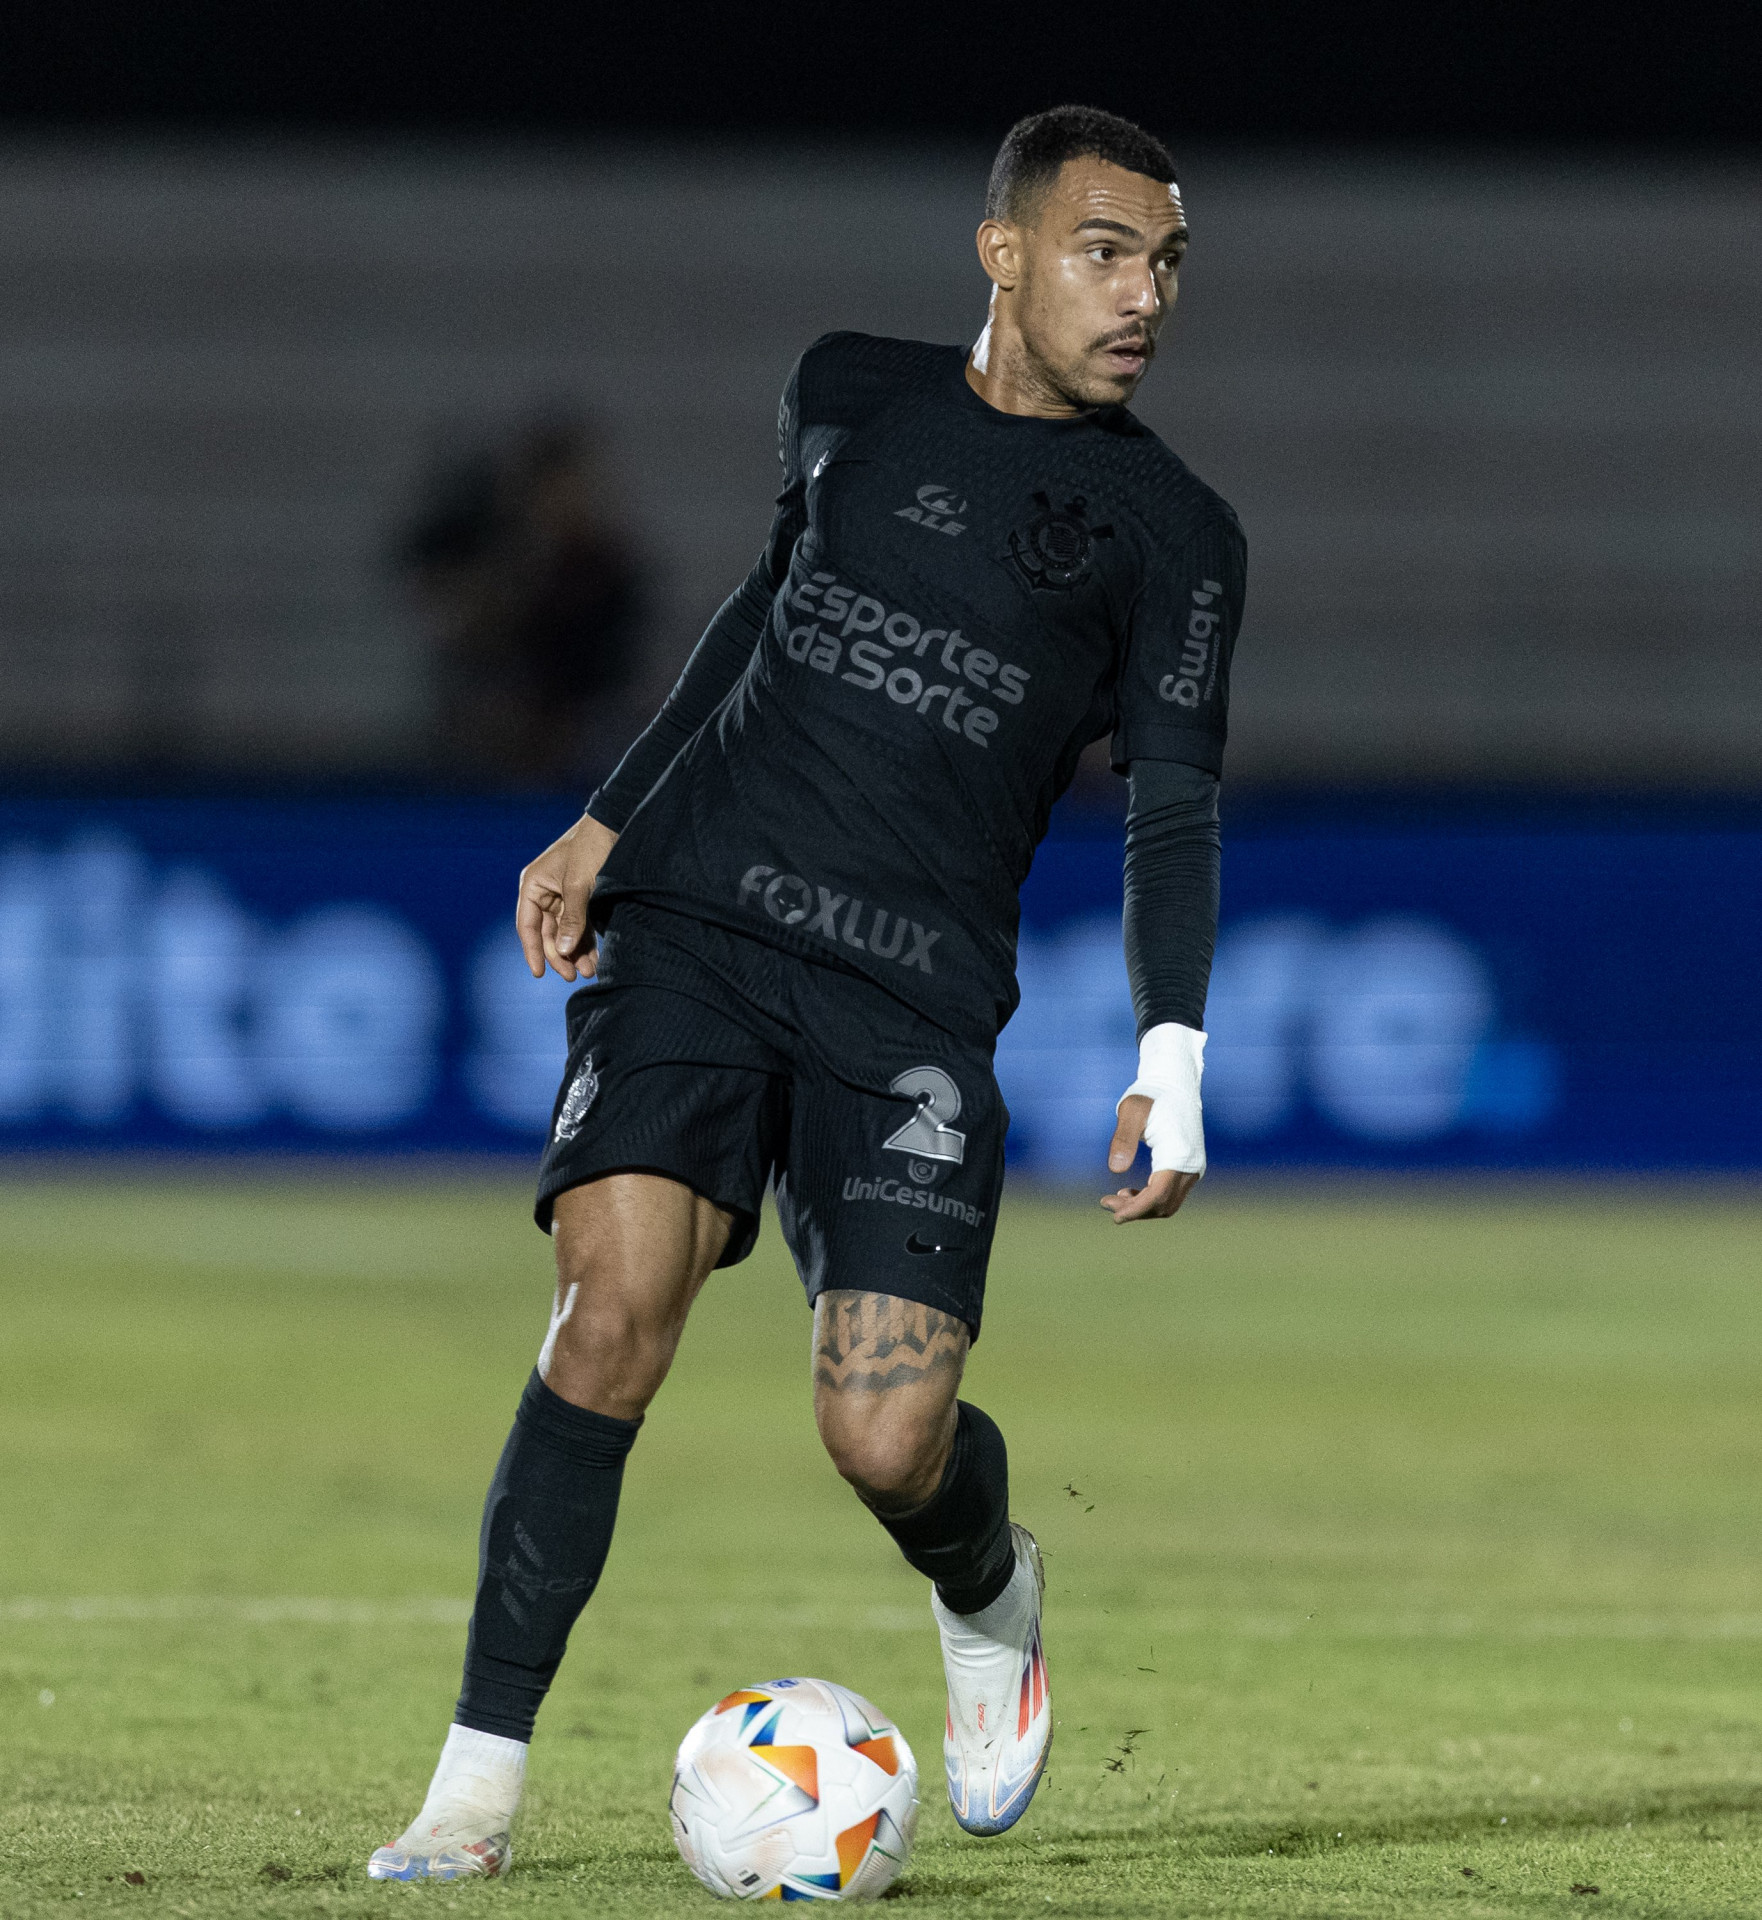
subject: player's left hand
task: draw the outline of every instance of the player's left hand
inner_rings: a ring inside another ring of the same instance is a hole
[[[1139,1075],[1118,1104],[1116,1129],[1109,1150],[1109,1170],[1120,1175],[1130,1171],[1141,1145],[1151,1148],[1152,1172],[1147,1186],[1123,1187],[1099,1200],[1118,1225],[1144,1218],[1167,1218],[1175,1213],[1204,1175],[1206,1164],[1200,1091],[1206,1035],[1201,1031],[1175,1023],[1162,1023],[1147,1030],[1141,1038]]]
[[[1121,1187],[1116,1193],[1100,1197],[1100,1205],[1111,1213],[1117,1225],[1144,1218],[1162,1219],[1172,1216],[1203,1177],[1201,1173],[1167,1169],[1153,1172],[1144,1188]],[[1129,1095],[1121,1102],[1116,1129],[1108,1156],[1110,1171],[1128,1173],[1137,1155],[1154,1101],[1144,1095]]]

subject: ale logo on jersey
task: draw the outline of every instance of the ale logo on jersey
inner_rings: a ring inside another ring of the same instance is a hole
[[[1009,539],[1010,558],[1031,590],[1071,591],[1088,578],[1092,568],[1096,540],[1113,538],[1113,526],[1090,527],[1087,518],[1087,500],[1081,495],[1055,508],[1049,495],[1041,490],[1032,497],[1038,510],[1023,529],[1012,530]]]
[[[966,500],[955,501],[951,489],[932,482],[918,488],[916,494],[916,505],[908,505],[895,511],[895,517],[905,518],[932,530],[956,537],[965,530],[965,523],[958,517],[967,511]]]

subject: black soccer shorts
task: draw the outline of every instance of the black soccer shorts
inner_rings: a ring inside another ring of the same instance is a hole
[[[873,1291],[923,1303],[964,1320],[977,1338],[1002,1177],[1007,1116],[987,1052],[964,1044],[856,973],[789,954],[741,934],[641,902],[623,901],[601,939],[598,978],[567,1002],[569,1054],[541,1167],[535,1218],[548,1233],[556,1195],[614,1171],[647,1171],[673,1178],[735,1216],[721,1267],[745,1260],[757,1240],[763,1190],[774,1179],[779,1220],[810,1303],[828,1288]]]

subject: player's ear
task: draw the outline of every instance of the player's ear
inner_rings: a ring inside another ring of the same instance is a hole
[[[996,286],[1006,291],[1013,290],[1021,275],[1021,232],[1013,223],[988,218],[979,225],[976,237],[977,248],[983,269]]]

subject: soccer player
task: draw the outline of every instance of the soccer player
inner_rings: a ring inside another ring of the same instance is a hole
[[[536,1219],[555,1239],[556,1306],[487,1497],[463,1688],[428,1798],[407,1831],[371,1858],[374,1878],[447,1878],[504,1871],[536,1714],[606,1560],[625,1460],[705,1280],[752,1251],[767,1180],[815,1317],[815,1420],[836,1467],[932,1588],[947,1681],[946,1770],[956,1820],[977,1835],[1010,1828],[1035,1792],[1051,1737],[1037,1546],[1010,1518],[1004,1436],[956,1391],[980,1321],[1008,1124],[991,1069],[996,1035],[1014,1008],[1018,889],[1081,752],[1103,735],[1130,782],[1124,933],[1140,1038],[1140,1074],[1122,1097],[1108,1165],[1122,1176],[1148,1143],[1151,1175],[1101,1200],[1118,1224],[1172,1216],[1205,1168],[1198,1083],[1218,884],[1217,804],[1230,662],[1244,595],[1245,545],[1232,510],[1127,410],[1172,307],[1188,231],[1168,152],[1141,129],[1100,111],[1067,106],[1019,122],[998,152],[977,242],[992,289],[988,322],[972,350],[841,332],[810,345],[789,377],[778,422],[783,484],[764,555],[715,617],[661,711],[572,828],[522,873],[516,922],[533,973],[598,979],[568,1003],[569,1059],[542,1163]]]

